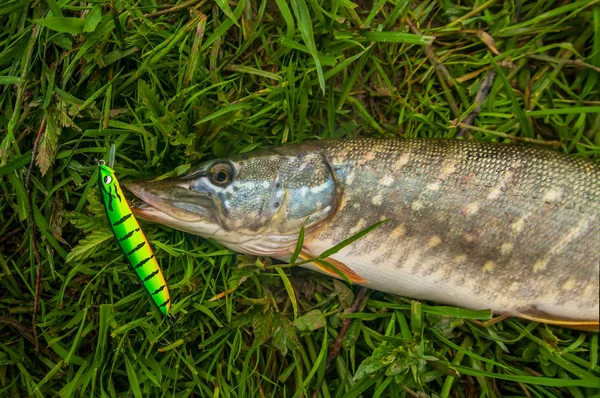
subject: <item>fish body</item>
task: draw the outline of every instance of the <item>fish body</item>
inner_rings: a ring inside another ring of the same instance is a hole
[[[314,257],[382,219],[388,221],[330,257],[365,286],[381,291],[474,309],[490,309],[494,312],[572,326],[585,325],[597,328],[599,315],[600,215],[600,164],[534,147],[451,140],[352,139],[319,141],[279,147],[207,162],[179,178],[147,183],[132,183],[128,187],[147,204],[136,210],[140,217],[216,240],[238,252],[269,256],[288,262],[295,248],[300,228],[305,225],[304,258]],[[323,270],[316,262],[307,267]]]
[[[130,208],[124,196],[113,170],[109,167],[101,164],[99,168],[99,184],[102,201],[104,205],[109,223],[118,244],[142,284],[161,313],[166,316],[170,313],[170,295],[166,282],[150,246],[146,238]]]

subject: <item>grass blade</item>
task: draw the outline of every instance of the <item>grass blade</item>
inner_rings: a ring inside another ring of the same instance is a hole
[[[490,59],[496,70],[497,76],[500,80],[504,87],[505,91],[513,106],[513,110],[516,112],[518,120],[519,120],[520,126],[526,137],[533,138],[535,137],[531,123],[525,112],[522,107],[517,100],[514,91],[502,69],[500,68],[492,58]]]
[[[295,249],[290,259],[289,264],[291,265],[296,263],[298,257],[302,250],[304,242],[305,229],[304,224],[303,224],[300,230]]]
[[[450,367],[463,374],[474,376],[489,377],[497,379],[514,381],[517,382],[534,385],[561,387],[568,387],[573,386],[593,388],[597,388],[600,379],[567,379],[551,378],[535,376],[510,375],[490,372],[481,370],[476,370],[469,367],[458,365],[453,365]]]
[[[34,19],[33,22],[53,30],[61,33],[78,34],[83,33],[86,24],[85,20],[80,18],[66,17],[48,17],[43,19]]]
[[[298,23],[298,28],[300,31],[303,40],[314,60],[318,77],[319,85],[323,93],[325,93],[325,81],[323,72],[316,45],[314,38],[312,22],[305,0],[291,0],[292,7]]]
[[[276,0],[276,3],[286,24],[286,39],[292,40],[293,34],[294,36],[295,28],[294,19],[288,6],[286,0]]]
[[[131,364],[130,360],[125,355],[124,357],[125,363],[130,386],[132,391],[135,398],[142,398],[143,396],[139,383],[138,378],[136,372]]]
[[[319,257],[319,259],[325,259],[330,256],[337,253],[344,248],[359,239],[366,235],[386,222],[390,220],[383,220],[376,223],[362,230],[350,237],[344,240],[338,244],[322,253]]]
[[[375,42],[392,43],[400,43],[422,45],[428,45],[432,44],[435,38],[434,36],[418,35],[410,33],[400,32],[382,32],[375,31],[371,32],[364,32],[363,35],[366,40]]]
[[[288,295],[291,302],[294,314],[294,320],[298,318],[298,306],[295,292],[289,279],[283,270],[279,267],[275,267],[275,269],[281,278],[283,282]]]

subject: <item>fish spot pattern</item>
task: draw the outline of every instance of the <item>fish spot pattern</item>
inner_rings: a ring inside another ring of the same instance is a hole
[[[380,192],[379,192],[373,197],[372,202],[374,205],[379,206],[382,204],[383,200],[383,194]]]
[[[590,252],[600,252],[600,215],[591,210],[600,208],[600,167],[592,166],[583,159],[563,156],[551,151],[536,151],[531,148],[517,145],[489,145],[485,143],[436,140],[356,140],[325,142],[323,149],[341,184],[337,211],[313,239],[338,243],[358,231],[357,225],[372,225],[384,215],[391,220],[353,243],[349,249],[354,253],[380,259],[399,270],[407,269],[409,263],[418,261],[419,265],[410,271],[422,275],[445,275],[441,282],[453,286],[459,285],[472,290],[472,296],[494,301],[502,299],[514,305],[543,297],[552,292],[555,302],[582,302],[577,293],[580,285],[583,292],[590,285],[597,290],[598,284],[597,266],[590,262]],[[561,288],[568,282],[560,278],[567,268],[575,286],[571,289]],[[589,213],[588,223],[579,223],[582,214]],[[521,283],[533,279],[536,283]],[[570,192],[567,201],[564,192]]]
[[[506,242],[508,243],[503,243],[500,248],[500,251],[502,255],[506,255],[512,251],[514,245],[512,244],[514,243]]]
[[[489,260],[484,264],[483,269],[484,271],[491,272],[493,271],[495,266],[495,262],[490,260]]]
[[[428,242],[427,245],[428,248],[434,248],[440,244],[441,243],[441,239],[438,235],[431,237]]]

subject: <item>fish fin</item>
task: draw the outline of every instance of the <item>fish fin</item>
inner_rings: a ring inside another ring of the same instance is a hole
[[[531,308],[524,311],[517,313],[517,316],[528,320],[538,322],[561,326],[568,328],[584,331],[598,332],[600,328],[599,321],[595,320],[576,320],[557,317],[542,311],[535,308]]]
[[[314,265],[324,272],[333,276],[338,277],[341,276],[330,268],[329,264],[333,265],[336,268],[349,280],[354,283],[368,283],[368,281],[360,276],[347,266],[343,263],[330,257],[329,257],[324,260],[315,260],[310,263]],[[315,257],[308,252],[303,250],[300,253],[298,257],[304,260],[309,260]]]

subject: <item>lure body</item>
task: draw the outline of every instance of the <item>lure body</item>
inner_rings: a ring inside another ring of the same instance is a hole
[[[119,245],[142,284],[162,314],[167,316],[170,309],[170,295],[166,282],[150,246],[128,204],[112,169],[105,165],[100,165],[99,176],[99,183],[102,199],[111,228]]]

